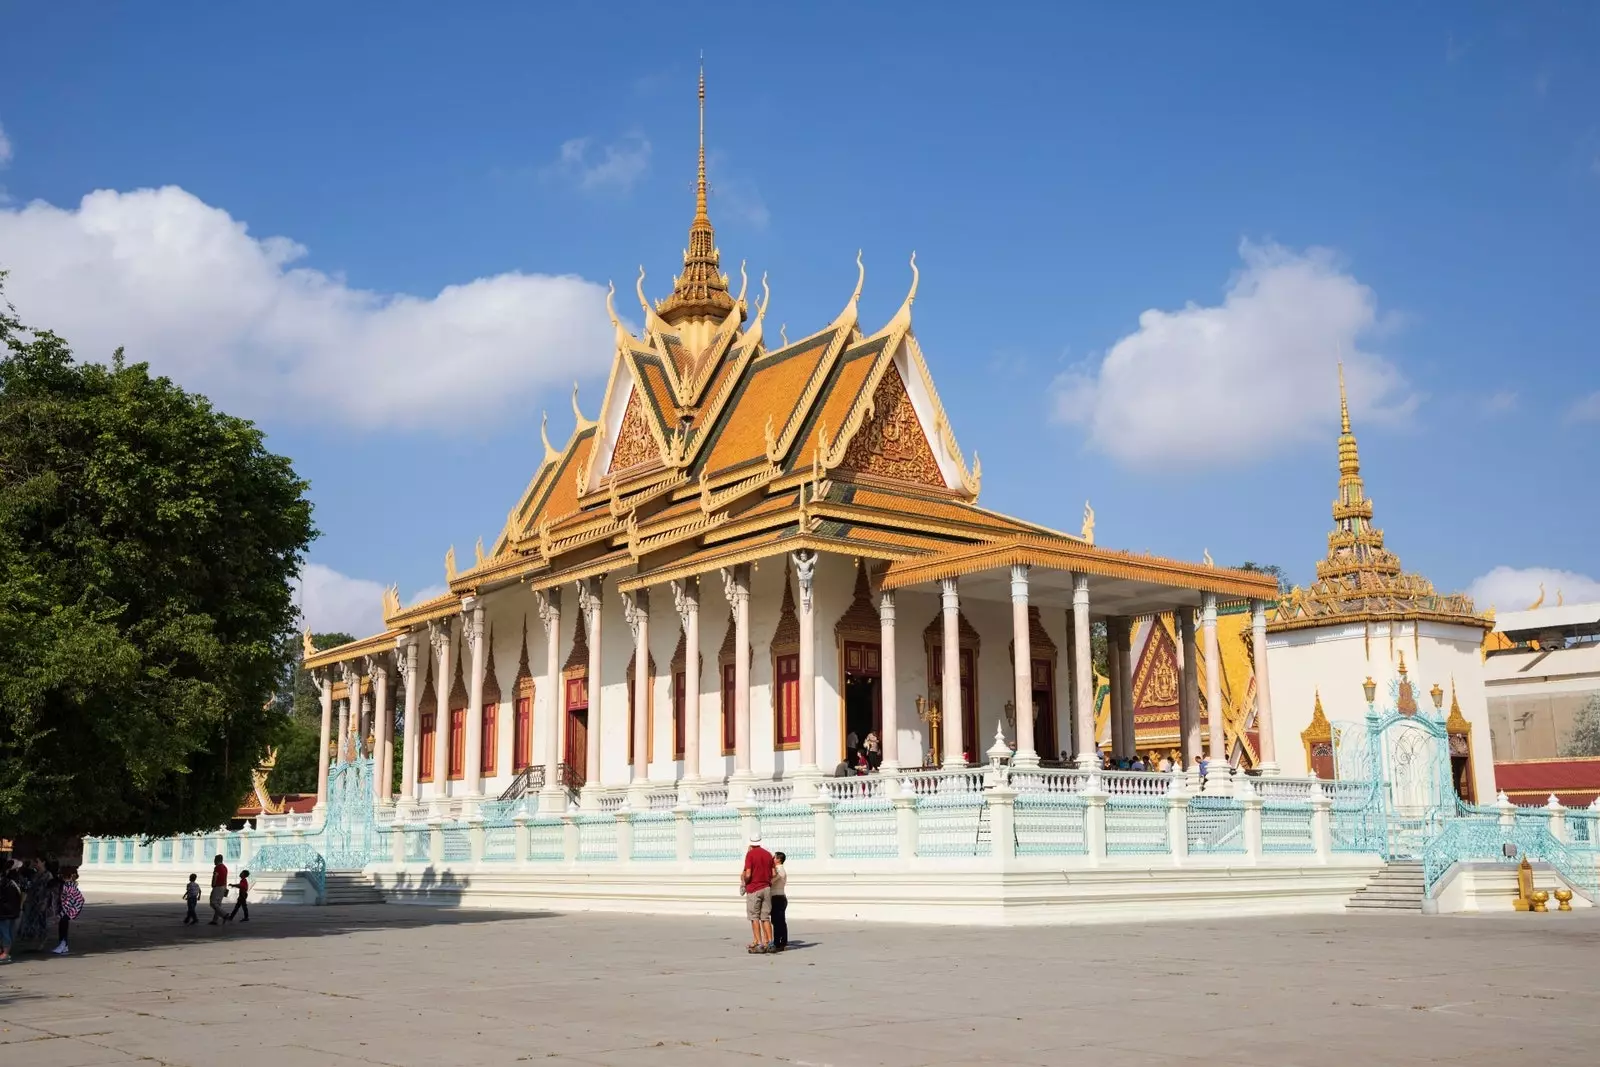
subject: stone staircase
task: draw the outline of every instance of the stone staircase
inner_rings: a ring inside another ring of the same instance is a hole
[[[325,905],[384,904],[386,900],[367,876],[361,871],[327,871],[325,875]]]
[[[1424,876],[1422,863],[1418,861],[1391,861],[1377,871],[1367,885],[1355,893],[1347,902],[1346,911],[1371,912],[1421,912],[1424,894]]]

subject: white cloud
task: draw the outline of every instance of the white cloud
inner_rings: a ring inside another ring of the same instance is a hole
[[[1550,568],[1518,568],[1502,565],[1475,579],[1468,589],[1478,610],[1485,610],[1491,606],[1502,612],[1526,609],[1539,598],[1541,584],[1545,593],[1543,606],[1555,606],[1559,592],[1565,604],[1600,602],[1600,582],[1584,574]]]
[[[1566,417],[1569,422],[1585,422],[1600,421],[1600,391],[1595,391],[1577,400],[1568,408]]]
[[[0,265],[10,270],[6,292],[25,322],[63,334],[81,358],[104,360],[121,344],[131,361],[145,361],[184,385],[207,393],[226,409],[250,416],[274,415],[371,427],[427,427],[450,433],[520,411],[531,392],[599,370],[609,359],[611,340],[602,287],[575,276],[500,274],[450,286],[429,298],[356,289],[338,277],[296,264],[308,251],[289,237],[254,238],[243,223],[178,187],[93,192],[71,211],[38,201],[14,209],[0,205]]]
[[[597,145],[591,136],[568,140],[561,145],[556,161],[547,168],[547,172],[568,179],[587,192],[608,190],[626,192],[648,173],[652,151],[650,141],[635,133],[603,145]]]
[[[1116,342],[1097,365],[1081,365],[1058,376],[1052,387],[1055,419],[1085,427],[1091,445],[1130,466],[1213,463],[1260,458],[1276,446],[1310,440],[1325,441],[1338,416],[1335,363],[1342,357],[1353,413],[1365,421],[1390,420],[1410,413],[1416,407],[1398,370],[1381,356],[1358,348],[1358,341],[1382,328],[1373,292],[1339,267],[1330,251],[1313,248],[1301,254],[1274,244],[1241,242],[1244,268],[1233,277],[1220,306],[1189,305],[1174,311],[1151,309],[1140,315],[1138,330]]]
[[[1483,404],[1485,412],[1491,415],[1503,414],[1515,410],[1519,403],[1519,394],[1514,390],[1502,389],[1484,399]]]
[[[382,603],[384,585],[376,581],[348,576],[323,564],[307,563],[296,581],[296,600],[300,607],[305,624],[315,633],[346,632],[359,639],[384,631]],[[447,586],[439,585],[421,589],[402,602],[413,604],[441,595],[447,591]]]

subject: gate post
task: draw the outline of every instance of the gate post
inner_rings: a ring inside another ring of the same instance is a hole
[[[1313,783],[1310,802],[1312,810],[1312,821],[1311,826],[1315,855],[1319,864],[1327,865],[1331,858],[1331,812],[1332,800],[1324,793],[1319,780]]]
[[[1565,843],[1570,843],[1570,838],[1566,815],[1566,808],[1560,802],[1553,792],[1549,797],[1545,806],[1549,831],[1556,840]]]
[[[1183,777],[1175,775],[1166,795],[1169,845],[1174,866],[1183,866],[1188,854],[1187,832],[1190,797],[1181,784]]]
[[[531,835],[529,827],[530,815],[525,811],[519,811],[513,819],[513,849],[514,853],[513,862],[519,864],[527,862],[531,846]]]
[[[468,833],[470,860],[475,865],[483,863],[486,844],[486,833],[484,821],[475,806],[473,812],[468,821]]]
[[[436,868],[442,868],[444,864],[444,850],[443,827],[444,820],[440,816],[435,816],[428,821],[429,838],[429,859],[430,865]]]
[[[616,822],[616,858],[619,863],[632,863],[633,837],[632,811],[625,807],[615,812]]]
[[[1106,856],[1106,807],[1109,794],[1101,787],[1098,775],[1091,772],[1087,786],[1079,793],[1086,803],[1084,835],[1088,862],[1091,867],[1103,866]]]
[[[1249,776],[1241,774],[1238,781],[1237,797],[1243,809],[1243,833],[1247,859],[1252,865],[1259,864],[1262,854],[1262,815],[1263,799],[1253,788]]]

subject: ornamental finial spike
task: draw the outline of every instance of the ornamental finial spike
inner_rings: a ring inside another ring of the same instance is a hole
[[[1338,364],[1338,374],[1341,420],[1341,433],[1348,436],[1351,432],[1351,428],[1345,383],[1341,360]]]
[[[912,273],[912,279],[910,287],[899,309],[889,323],[891,329],[905,329],[910,327],[912,316],[912,309],[920,281],[920,274],[916,264],[916,254],[913,250],[910,257],[910,265]]]

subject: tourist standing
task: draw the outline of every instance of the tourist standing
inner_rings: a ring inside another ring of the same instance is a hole
[[[35,857],[19,873],[19,884],[24,894],[23,907],[14,937],[15,946],[19,949],[25,946],[31,951],[43,949],[49,926],[56,913],[56,895],[59,890],[58,884],[42,859]]]
[[[752,941],[747,951],[753,955],[771,952],[773,939],[771,917],[772,877],[775,867],[774,857],[761,846],[761,836],[758,831],[750,837],[741,877],[741,892],[745,897],[747,917],[751,924]]]
[[[8,859],[0,873],[0,964],[11,962],[11,950],[13,942],[13,931],[22,909],[22,892],[12,865]]]
[[[228,870],[225,864],[223,855],[217,854],[214,859],[214,865],[209,900],[213,916],[208,925],[217,925],[226,918],[223,909],[228,890]]]
[[[68,869],[62,872],[59,903],[58,944],[53,951],[55,955],[65,955],[69,953],[68,939],[70,922],[79,916],[85,904],[85,900],[77,885],[77,873],[75,869]]]
[[[238,890],[238,896],[235,905],[226,918],[230,921],[242,910],[244,918],[240,921],[249,921],[248,903],[249,883],[249,870],[243,870],[239,880],[234,887]]]
[[[191,873],[189,881],[185,887],[184,898],[186,905],[186,915],[183,921],[184,925],[198,924],[197,907],[201,894],[197,878],[197,874]]]
[[[781,851],[773,853],[775,865],[771,880],[771,895],[773,946],[773,951],[782,952],[788,947],[788,930],[786,918],[787,904],[786,887],[787,873],[785,864],[787,855]]]

